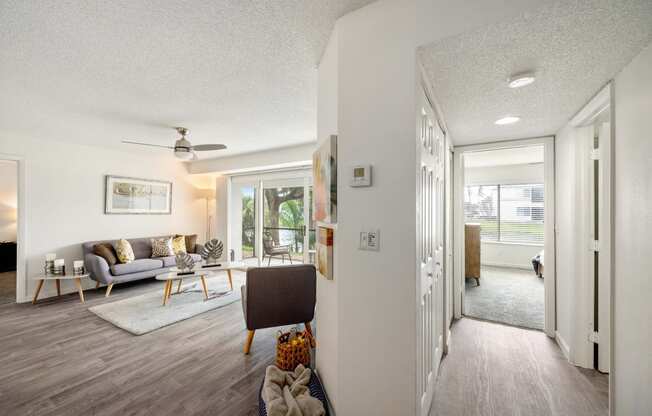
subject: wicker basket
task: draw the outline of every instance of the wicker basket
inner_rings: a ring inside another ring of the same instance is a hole
[[[310,354],[311,346],[314,342],[312,336],[308,331],[297,333],[296,338],[290,341],[291,332],[281,333],[278,337],[276,351],[276,366],[281,369],[287,371],[292,371],[300,364],[306,366],[310,366]]]

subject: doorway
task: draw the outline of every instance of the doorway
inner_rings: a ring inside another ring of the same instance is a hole
[[[536,145],[465,153],[464,161],[464,201],[465,281],[464,312],[466,316],[532,329],[544,330],[544,270],[545,266],[544,243],[544,151],[542,145]]]
[[[17,208],[18,202],[17,194],[18,184],[18,162],[11,160],[0,160],[0,304],[12,303],[16,301],[17,271],[17,256],[18,212]]]
[[[231,181],[229,220],[229,246],[235,261],[241,261],[249,265],[262,266],[303,263],[313,263],[315,255],[315,227],[312,218],[312,182],[309,170],[286,172],[276,172],[254,175],[232,176]]]
[[[550,336],[554,336],[555,326],[554,205],[554,138],[519,140],[455,148],[456,200],[455,236],[458,243],[456,253],[455,317],[466,316],[525,328],[544,331]]]

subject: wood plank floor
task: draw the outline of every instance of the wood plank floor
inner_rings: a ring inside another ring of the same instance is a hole
[[[452,328],[451,351],[442,362],[439,377],[436,384],[431,416],[520,415],[536,416],[543,415],[567,416],[608,415],[608,376],[592,370],[580,369],[568,363],[556,343],[541,332],[464,318],[455,323]]]
[[[242,348],[246,335],[240,302],[198,316],[142,336],[134,336],[99,318],[86,309],[91,306],[163,288],[161,282],[147,281],[114,286],[112,295],[108,300],[103,297],[104,289],[85,291],[86,304],[80,304],[77,294],[46,300],[34,306],[30,304],[0,305],[0,415],[257,415],[257,395],[266,366],[274,361],[275,329],[257,331],[250,356],[242,355]]]
[[[16,274],[15,270],[10,272],[4,272],[0,273],[0,304],[14,303],[16,299]]]

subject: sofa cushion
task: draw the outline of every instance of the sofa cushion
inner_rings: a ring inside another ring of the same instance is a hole
[[[123,264],[116,264],[111,267],[111,271],[114,276],[119,276],[146,271],[163,268],[163,261],[160,259],[137,259],[129,263]]]
[[[172,267],[176,266],[176,257],[174,256],[170,256],[166,257],[162,257],[158,259],[163,261],[163,267]],[[188,253],[193,259],[196,263],[200,263],[202,259],[200,255],[193,253]]]
[[[152,254],[152,250],[150,238],[137,238],[135,239],[130,239],[129,241],[131,245],[135,255],[135,259],[144,259],[151,258]],[[156,236],[152,238],[157,238]]]
[[[119,262],[114,248],[110,243],[101,243],[93,246],[93,254],[104,258],[109,266],[112,266]]]
[[[173,250],[175,255],[181,252],[185,252],[187,253],[186,243],[185,242],[185,237],[180,235],[177,235],[172,238],[172,244]]]
[[[174,252],[172,244],[172,237],[164,237],[162,238],[153,238],[149,241],[151,241],[151,251],[152,249],[151,258],[165,257],[169,256],[174,255]]]
[[[121,239],[115,243],[114,247],[117,255],[118,260],[122,263],[126,264],[131,262],[135,260],[135,256],[131,244],[127,240]]]

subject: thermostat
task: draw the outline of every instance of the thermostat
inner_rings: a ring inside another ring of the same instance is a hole
[[[371,165],[357,165],[352,168],[351,174],[352,176],[350,182],[350,187],[366,187],[371,186]]]

